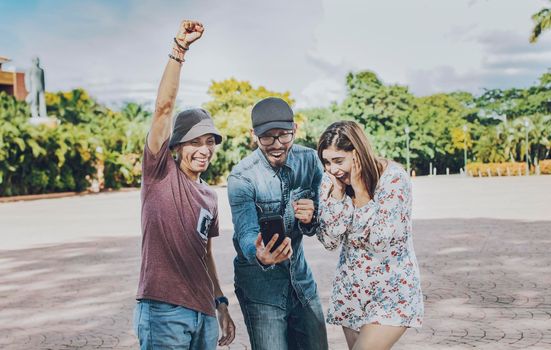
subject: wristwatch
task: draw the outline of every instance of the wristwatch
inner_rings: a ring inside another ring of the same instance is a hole
[[[224,304],[226,304],[226,306],[229,306],[229,301],[227,297],[225,296],[219,296],[221,297],[215,298],[215,305],[217,309],[219,305],[223,303]]]

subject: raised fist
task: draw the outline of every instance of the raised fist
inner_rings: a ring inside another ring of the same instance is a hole
[[[179,30],[175,38],[180,45],[185,48],[188,48],[190,45],[192,43],[199,39],[202,35],[204,31],[203,25],[199,22],[191,20],[183,20],[180,25]]]

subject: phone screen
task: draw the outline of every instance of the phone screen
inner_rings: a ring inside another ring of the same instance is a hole
[[[271,251],[272,252],[282,243],[285,238],[285,232],[282,215],[273,215],[275,216],[264,217],[259,220],[260,230],[264,244],[265,246],[269,243],[275,233],[279,234],[279,236]]]

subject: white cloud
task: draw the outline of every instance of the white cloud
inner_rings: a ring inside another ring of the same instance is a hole
[[[300,98],[296,106],[297,109],[311,107],[324,107],[328,106],[333,102],[341,102],[345,95],[345,90],[342,82],[331,79],[320,79],[312,82],[302,90]]]
[[[534,81],[549,67],[551,47],[551,33],[545,33],[536,45],[527,44],[532,23],[529,16],[546,5],[547,1],[485,0],[442,1],[438,0],[394,0],[390,1],[358,0],[255,1],[251,0],[163,1],[148,0],[128,3],[92,1],[60,2],[55,8],[46,2],[37,2],[35,8],[24,16],[0,14],[2,55],[11,57],[19,69],[30,67],[30,57],[38,54],[46,71],[47,89],[53,90],[83,87],[102,101],[115,101],[119,99],[153,100],[166,61],[172,38],[182,17],[200,19],[206,26],[205,35],[190,51],[183,69],[180,100],[187,105],[199,105],[208,99],[206,92],[210,81],[234,77],[278,91],[290,90],[298,106],[313,107],[343,97],[345,74],[351,70],[369,69],[375,71],[385,82],[409,85],[414,92],[424,94],[442,91],[465,90],[476,92],[485,87],[526,85]]]
[[[413,70],[409,72],[407,78],[411,85],[411,90],[414,94],[422,96],[432,94],[438,92],[450,92],[459,90],[468,91],[474,93],[482,93],[481,86],[482,77],[471,71],[463,72],[459,72],[451,66],[441,66],[428,70]]]

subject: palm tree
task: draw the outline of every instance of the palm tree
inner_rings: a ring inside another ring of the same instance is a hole
[[[530,136],[533,141],[532,152],[534,155],[534,159],[537,164],[537,160],[543,160],[548,158],[550,154],[551,148],[551,115],[536,114],[532,116],[531,120],[533,127],[530,132]]]
[[[513,128],[510,121],[506,120],[504,122],[496,126],[496,133],[498,137],[498,143],[496,148],[501,148],[502,150],[504,161],[509,161],[513,162],[516,160],[517,156],[518,131]]]
[[[535,43],[542,32],[551,28],[551,8],[544,8],[532,16],[533,21],[534,20],[535,24],[530,37],[530,43]]]

